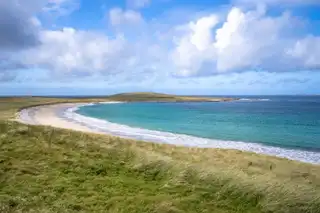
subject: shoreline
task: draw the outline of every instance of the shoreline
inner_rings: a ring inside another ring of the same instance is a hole
[[[320,164],[320,152],[310,151],[295,149],[275,147],[261,144],[237,141],[226,141],[202,138],[193,136],[158,131],[132,127],[120,124],[113,123],[106,121],[81,115],[75,112],[80,107],[96,104],[97,102],[93,102],[91,103],[65,103],[48,105],[44,105],[26,108],[19,111],[16,120],[22,123],[32,125],[45,125],[55,127],[68,129],[85,132],[110,135],[124,138],[144,141],[149,142],[168,144],[179,146],[205,148],[231,149],[251,152],[284,158],[297,161],[315,164]],[[126,102],[99,102],[101,104],[124,103]]]

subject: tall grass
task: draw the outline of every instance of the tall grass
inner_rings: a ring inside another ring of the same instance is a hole
[[[96,135],[37,126],[27,126],[13,122],[0,122],[0,178],[0,212],[12,212],[231,212],[317,213],[320,209],[320,167],[274,158],[275,168],[282,167],[286,171],[271,170],[260,162],[258,155],[252,155],[235,151],[213,150],[202,150],[152,144],[112,137]],[[228,163],[232,159],[222,159],[233,156],[237,160],[237,155],[246,156],[237,164],[232,165]],[[261,157],[266,159],[266,164],[273,159],[268,157]],[[220,162],[213,162],[216,158],[221,158]],[[245,163],[250,156],[251,164]],[[305,168],[302,172],[299,177],[300,168]],[[193,155],[200,155],[196,158],[189,156]]]

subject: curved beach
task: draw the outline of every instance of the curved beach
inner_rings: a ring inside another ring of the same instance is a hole
[[[88,105],[88,103],[69,103],[67,104],[58,104],[33,107],[21,110],[18,114],[18,120],[23,123],[34,125],[46,125],[56,127],[69,129],[86,132],[102,134],[107,134],[117,136],[145,141],[170,144],[181,146],[197,147],[202,148],[211,148],[234,149],[281,157],[293,160],[316,164],[320,164],[320,152],[302,150],[281,148],[252,143],[233,141],[225,141],[202,138],[180,134],[169,133],[131,127],[124,125],[113,123],[103,120],[87,117],[76,113],[75,111],[82,106]],[[116,102],[109,102],[109,104],[114,103],[118,103]]]

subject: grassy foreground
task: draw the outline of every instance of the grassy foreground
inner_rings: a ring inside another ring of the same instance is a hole
[[[76,99],[70,100],[35,98],[0,99],[0,212],[112,212],[213,212],[222,213],[245,212],[256,213],[260,212],[273,213],[320,213],[320,166],[301,163],[289,160],[232,150],[206,149],[187,148],[148,143],[108,136],[91,134],[40,126],[28,126],[9,120],[19,108],[27,106],[47,103],[73,101],[85,101]]]

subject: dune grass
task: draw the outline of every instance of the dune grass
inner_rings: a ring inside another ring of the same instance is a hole
[[[122,139],[117,137],[84,133],[42,126],[29,126],[7,120],[21,107],[44,103],[62,102],[66,100],[31,99],[20,99],[13,102],[0,100],[0,113],[3,117],[0,123],[0,212],[6,213],[13,212],[146,212],[208,212],[227,213],[240,212],[261,213],[320,213],[320,166],[297,162],[279,158],[232,150],[186,148]]]

